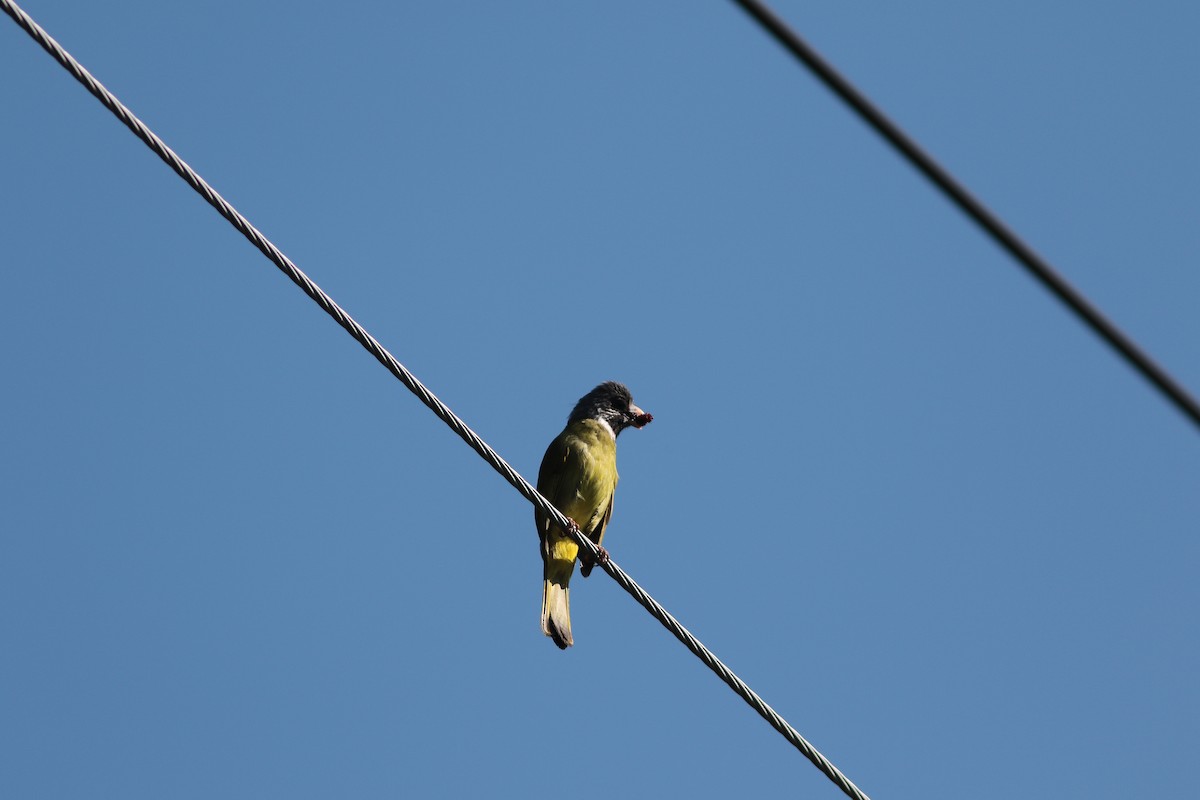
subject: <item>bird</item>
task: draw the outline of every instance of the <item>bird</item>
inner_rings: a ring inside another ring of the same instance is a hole
[[[653,416],[633,404],[630,389],[615,380],[600,384],[579,399],[568,419],[565,428],[549,445],[540,466],[537,487],[540,493],[599,547],[612,514],[614,493],[618,480],[616,464],[616,439],[627,427],[642,428],[653,420]],[[534,510],[544,568],[541,630],[563,650],[573,645],[569,609],[569,583],[577,556],[581,562],[581,575],[586,578],[595,566],[593,558],[543,512]],[[600,546],[600,560],[607,561],[607,552]]]

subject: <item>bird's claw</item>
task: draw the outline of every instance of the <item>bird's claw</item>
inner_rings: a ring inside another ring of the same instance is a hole
[[[610,561],[610,556],[608,552],[604,547],[597,545],[598,555],[597,553],[596,561],[602,566],[607,566]]]

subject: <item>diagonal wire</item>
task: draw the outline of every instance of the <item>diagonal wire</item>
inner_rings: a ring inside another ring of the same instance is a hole
[[[424,385],[217,192],[11,0],[0,0],[0,7],[195,190],[338,323],[529,501],[568,533],[627,592],[832,781],[850,797],[863,800],[870,799],[760,697],[611,559],[600,560],[598,548]]]
[[[1200,403],[1180,384],[1063,277],[1045,260],[928,154],[864,95],[763,3],[752,0],[733,0],[741,7],[787,50],[813,72],[824,84],[847,104],[967,215],[1078,317],[1106,342],[1196,425],[1200,427]]]

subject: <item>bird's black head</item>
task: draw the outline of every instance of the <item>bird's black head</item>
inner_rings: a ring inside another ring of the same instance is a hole
[[[631,394],[628,388],[622,384],[614,381],[608,381],[597,386],[578,401],[568,420],[568,424],[585,419],[593,419],[605,422],[612,429],[614,437],[627,427],[642,428],[654,418],[633,404]]]

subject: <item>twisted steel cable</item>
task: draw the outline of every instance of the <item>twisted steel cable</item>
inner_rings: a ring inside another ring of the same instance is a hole
[[[518,491],[570,535],[628,593],[848,796],[861,800],[870,799],[728,667],[611,559],[600,559],[597,546],[581,534],[577,526],[550,503],[359,324],[129,110],[12,0],[0,0],[0,7],[166,163],[340,325]]]

